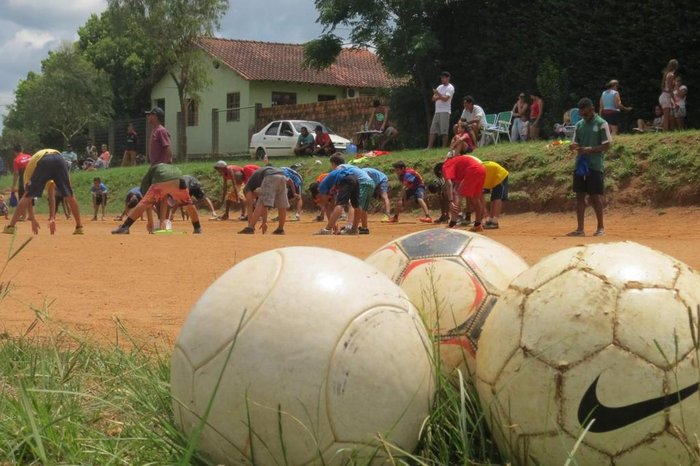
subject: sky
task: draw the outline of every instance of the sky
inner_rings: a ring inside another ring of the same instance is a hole
[[[57,48],[63,42],[77,40],[77,31],[92,14],[100,14],[107,6],[107,0],[0,0],[0,114],[4,115],[7,107],[14,99],[14,91],[19,81],[25,77],[29,71],[40,71],[41,62],[50,50]],[[227,38],[294,43],[301,43],[317,37],[323,28],[316,23],[317,15],[313,0],[230,0],[230,9],[222,20],[218,36]],[[3,124],[0,118],[0,131]]]

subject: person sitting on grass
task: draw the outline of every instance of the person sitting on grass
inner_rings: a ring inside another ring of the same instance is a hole
[[[381,171],[374,168],[362,168],[371,178],[375,185],[374,197],[377,198],[382,199],[384,204],[384,213],[381,221],[384,223],[388,223],[391,217],[391,202],[389,196],[389,181],[387,175]]]
[[[656,105],[654,108],[654,118],[650,120],[637,119],[637,127],[632,129],[633,131],[640,132],[657,132],[663,130],[662,123],[663,115],[663,111],[660,105]]]
[[[174,202],[186,205],[193,227],[193,234],[202,234],[198,213],[194,207],[185,182],[182,178],[182,172],[173,164],[160,163],[150,167],[142,181],[140,189],[144,196],[138,204],[129,214],[124,223],[114,230],[111,234],[129,234],[130,227],[143,213],[147,212],[147,232],[154,233],[154,227],[151,209],[160,202],[159,219],[159,226],[165,225],[167,207],[170,199]]]
[[[450,145],[450,152],[454,155],[460,155],[470,153],[474,151],[475,146],[471,128],[465,122],[459,121],[454,128],[455,134],[452,139]]]
[[[398,161],[392,164],[395,173],[398,177],[402,184],[402,190],[400,200],[397,206],[397,213],[390,219],[389,223],[398,223],[400,213],[410,199],[414,197],[422,210],[424,215],[418,219],[423,223],[433,223],[429,210],[425,201],[425,185],[422,177],[417,171],[412,168],[408,168],[403,161]]]
[[[502,211],[503,202],[508,199],[508,179],[509,173],[504,167],[497,163],[492,161],[484,161],[483,164],[486,170],[483,193],[490,194],[490,204],[488,213],[485,211],[486,220],[484,224],[484,229],[499,229],[499,217]],[[482,193],[482,205],[486,205],[484,196]]]
[[[247,221],[245,197],[243,192],[243,188],[253,173],[260,168],[258,165],[251,164],[240,167],[236,165],[227,165],[225,161],[221,160],[214,164],[214,169],[220,173],[223,179],[222,198],[221,204],[225,207],[225,213],[218,219],[223,220],[229,220],[229,212],[234,203],[239,203],[241,208],[241,214],[238,220]],[[228,191],[228,181],[231,181],[231,192]]]
[[[107,204],[108,198],[108,189],[106,185],[102,183],[100,177],[95,177],[93,180],[93,184],[90,189],[92,200],[94,215],[91,221],[96,221],[98,212],[101,206],[102,213],[101,218],[104,222],[105,218],[105,209]]]
[[[295,198],[301,197],[293,182],[287,178],[282,170],[271,166],[265,166],[254,172],[250,177],[244,188],[248,212],[248,225],[237,233],[242,234],[254,234],[257,220],[262,218],[261,230],[264,235],[267,231],[267,220],[268,208],[278,208],[278,227],[271,234],[276,235],[285,235],[284,227],[286,219],[286,212],[289,207],[289,203],[287,195],[287,186],[293,191]]]
[[[128,191],[124,201],[125,205],[123,212],[114,219],[117,221],[122,221],[124,217],[128,214],[130,210],[136,207],[143,197],[141,192],[140,187],[133,187]]]
[[[446,194],[447,186],[442,171],[443,163],[441,162],[434,165],[433,172],[436,178],[428,184],[428,189],[432,194],[436,194],[438,195],[441,213],[440,217],[433,223],[440,224],[445,223],[449,221],[449,199],[447,193]]]
[[[317,125],[315,129],[316,136],[315,139],[314,154],[317,155],[328,156],[334,154],[336,151],[332,141],[329,134],[323,131],[323,127],[321,125]]]
[[[482,193],[487,170],[477,158],[469,156],[454,156],[445,161],[442,168],[447,187],[447,193],[450,204],[451,219],[448,226],[452,228],[457,225],[457,215],[460,211],[461,197],[467,198],[475,214],[475,221],[470,231],[475,232],[480,232],[484,231],[482,223],[485,208],[482,204]]]
[[[8,225],[3,229],[3,233],[12,234],[16,233],[16,224],[26,212],[31,223],[33,233],[38,235],[39,225],[34,213],[33,199],[41,196],[48,183],[52,182],[51,189],[56,189],[65,199],[69,206],[75,222],[75,229],[73,234],[80,235],[84,234],[78,204],[74,196],[67,167],[62,157],[58,151],[51,149],[45,149],[39,151],[32,156],[24,171],[25,191]],[[49,227],[51,234],[55,233],[55,198],[52,191],[49,195],[50,208]]]
[[[298,156],[308,155],[312,155],[314,152],[315,140],[313,135],[309,133],[308,128],[304,126],[302,126],[297,142],[294,148],[294,154]]]

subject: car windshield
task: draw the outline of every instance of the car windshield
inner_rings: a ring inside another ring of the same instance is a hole
[[[302,127],[306,127],[309,132],[313,134],[316,126],[321,125],[324,132],[331,134],[336,134],[333,130],[322,124],[317,122],[311,121],[294,121],[293,124],[297,133],[300,133]]]

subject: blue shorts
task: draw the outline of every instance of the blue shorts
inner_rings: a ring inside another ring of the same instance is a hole
[[[424,199],[425,195],[425,188],[424,186],[420,186],[414,189],[407,189],[405,192],[406,198],[407,200],[413,197],[417,200],[422,199]]]
[[[389,191],[389,184],[388,180],[384,181],[383,181],[376,185],[375,190],[375,195],[379,196],[383,193],[388,193]]]
[[[508,199],[509,184],[508,183],[508,177],[506,177],[500,184],[491,189],[484,189],[484,194],[490,193],[490,201],[492,202],[496,200],[507,201]]]

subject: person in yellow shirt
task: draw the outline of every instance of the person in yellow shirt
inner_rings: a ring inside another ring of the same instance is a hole
[[[67,167],[59,151],[52,149],[44,149],[35,153],[31,158],[25,170],[24,176],[25,186],[25,192],[18,205],[9,224],[4,227],[3,234],[14,234],[16,230],[16,223],[26,212],[32,226],[33,233],[38,235],[39,224],[35,216],[32,202],[34,198],[41,196],[46,186],[49,185],[49,201],[50,207],[49,228],[52,235],[55,231],[55,190],[59,192],[67,202],[76,223],[74,234],[83,234],[83,230],[78,205],[71,186]]]
[[[508,177],[509,173],[504,167],[497,163],[492,161],[484,161],[483,164],[486,169],[486,176],[484,184],[484,193],[490,193],[490,209],[486,216],[486,221],[484,225],[485,229],[499,229],[499,217],[502,211],[503,201],[508,200]],[[484,198],[483,205],[486,205]]]

